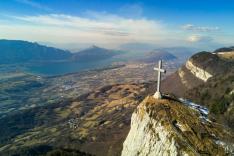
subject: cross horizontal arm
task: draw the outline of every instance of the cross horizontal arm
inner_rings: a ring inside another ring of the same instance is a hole
[[[153,69],[161,72],[166,73],[166,70],[157,68],[156,67]]]

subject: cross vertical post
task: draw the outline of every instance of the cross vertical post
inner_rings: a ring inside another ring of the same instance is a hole
[[[160,92],[160,85],[161,77],[161,73],[159,69],[158,72],[158,77],[157,88],[157,92]],[[161,69],[162,67],[162,62],[160,59],[158,63],[158,68]]]
[[[154,68],[154,70],[158,71],[158,75],[157,86],[157,90],[155,94],[154,93],[154,98],[159,99],[163,98],[162,97],[161,93],[160,92],[160,88],[161,76],[161,72],[166,73],[166,70],[162,69],[162,60],[159,60],[158,64],[158,68]]]

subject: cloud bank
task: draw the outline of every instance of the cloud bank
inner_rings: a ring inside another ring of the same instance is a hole
[[[211,32],[218,31],[221,29],[218,27],[208,27],[200,26],[196,26],[192,24],[187,24],[181,27],[185,30],[193,31],[204,32]]]
[[[1,23],[0,29],[0,34],[4,36],[22,36],[27,39],[32,40],[40,40],[54,42],[77,42],[82,43],[111,44],[118,44],[130,42],[149,42],[153,43],[159,40],[164,39],[169,35],[165,27],[161,22],[144,18],[133,19],[105,13],[88,12],[85,17],[65,15],[66,14],[48,14],[33,16],[11,16],[15,23]]]
[[[1,38],[27,40],[31,41],[55,43],[59,45],[75,45],[76,42],[79,45],[91,45],[95,44],[109,48],[114,48],[119,47],[124,44],[133,43],[144,43],[165,46],[196,46],[196,43],[201,42],[209,44],[215,39],[211,32],[218,31],[219,27],[206,27],[196,26],[189,24],[183,26],[183,31],[181,31],[181,26],[173,27],[168,26],[168,24],[161,21],[150,19],[143,17],[143,11],[140,5],[132,5],[130,6],[124,6],[121,11],[124,12],[128,7],[130,12],[135,13],[132,11],[137,9],[135,18],[102,12],[86,11],[82,16],[62,14],[51,14],[25,15],[16,15],[8,16],[8,20],[0,20],[0,34]],[[39,4],[30,3],[27,5],[32,5],[36,7],[44,7]],[[28,0],[17,0],[25,3],[32,2]],[[201,35],[205,32],[210,32],[209,34]]]
[[[197,42],[208,42],[212,41],[212,38],[207,36],[197,35],[192,35],[188,37],[187,40],[188,41],[193,43],[194,41],[194,43]]]

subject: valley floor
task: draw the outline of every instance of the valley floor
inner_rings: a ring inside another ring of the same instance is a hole
[[[22,72],[5,72],[0,77],[1,88],[0,89],[0,122],[1,126],[0,131],[1,135],[0,140],[0,153],[2,152],[9,155],[15,152],[20,152],[39,148],[38,146],[43,145],[42,149],[50,146],[58,148],[62,147],[68,149],[77,149],[99,155],[119,155],[122,149],[121,145],[125,138],[129,130],[130,118],[133,111],[139,102],[143,99],[145,95],[154,90],[156,74],[153,70],[154,64],[143,64],[132,63],[114,68],[108,68],[100,70],[95,70],[77,73],[68,74],[60,76],[48,77],[37,76]],[[167,62],[164,67],[167,69],[167,76],[175,71],[178,64],[174,62]]]

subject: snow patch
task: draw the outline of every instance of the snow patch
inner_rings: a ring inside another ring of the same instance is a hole
[[[218,145],[222,146],[224,149],[226,153],[231,153],[231,155],[234,155],[234,144],[230,143],[226,143],[220,140],[215,140],[215,143]]]
[[[202,106],[198,104],[192,102],[186,99],[180,98],[179,97],[179,101],[191,108],[199,112],[200,113],[200,117],[203,121],[210,122],[211,122],[208,118],[209,111],[208,108],[207,108],[204,106]]]
[[[217,140],[214,142],[218,145],[225,146],[227,144],[222,141],[218,140]]]
[[[230,93],[230,95],[234,94],[234,88]]]

